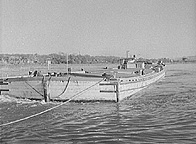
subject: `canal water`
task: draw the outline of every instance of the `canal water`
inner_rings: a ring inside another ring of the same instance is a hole
[[[140,143],[175,143],[179,144],[196,143],[196,64],[173,64],[166,67],[166,77],[160,81],[150,86],[144,90],[127,99],[126,99],[119,103],[106,102],[86,103],[66,103],[57,108],[42,114],[23,121],[0,127],[0,143],[11,144],[40,144],[54,144],[52,143],[62,144],[66,143],[71,144],[104,143]],[[12,98],[6,95],[0,95],[0,125],[32,115],[48,109],[58,105],[61,103],[47,103],[36,101],[20,100]]]

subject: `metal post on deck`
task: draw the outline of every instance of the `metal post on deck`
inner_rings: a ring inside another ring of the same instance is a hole
[[[46,81],[45,76],[43,76],[42,85],[43,83],[43,92],[44,100],[45,102],[49,102],[50,100],[49,95],[47,93],[47,79]]]
[[[119,83],[116,83],[115,88],[116,86],[116,102],[119,102]]]
[[[126,54],[126,58],[129,58],[129,51],[127,49]]]
[[[48,73],[50,69],[51,62],[52,61],[48,60]]]
[[[68,52],[66,58],[67,56],[67,75],[69,71],[68,72]]]

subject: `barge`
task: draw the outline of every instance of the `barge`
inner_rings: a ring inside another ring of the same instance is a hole
[[[120,65],[116,68],[104,68],[100,70],[88,71],[83,70],[75,72],[71,72],[71,68],[68,73],[58,73],[38,74],[37,72],[31,73],[27,76],[9,77],[0,79],[0,94],[6,94],[17,98],[21,98],[34,100],[55,101],[77,101],[81,102],[92,101],[110,101],[119,102],[128,97],[129,97],[153,83],[159,80],[165,76],[164,64],[160,61],[156,64],[148,63],[144,61],[139,61],[134,58],[125,58],[120,60]]]

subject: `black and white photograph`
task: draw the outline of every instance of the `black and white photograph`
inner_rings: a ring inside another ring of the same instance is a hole
[[[0,144],[129,144],[196,144],[196,0],[0,0]]]

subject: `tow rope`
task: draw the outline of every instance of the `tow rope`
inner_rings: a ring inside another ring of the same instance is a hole
[[[106,78],[103,79],[94,84],[79,92],[72,96],[71,97],[70,99],[65,102],[53,107],[38,113],[25,117],[21,119],[16,120],[6,123],[0,125],[0,127],[9,125],[23,121],[29,119],[40,115],[50,111],[59,107],[65,104],[66,104],[72,100],[74,100],[72,99],[79,95],[91,88],[96,85],[105,80]]]
[[[45,96],[37,90],[26,81],[24,82],[37,93],[43,97]]]
[[[26,81],[24,82],[37,93],[43,97],[44,97],[44,95],[31,85]],[[68,80],[67,84],[66,84],[64,89],[63,90],[59,95],[55,96],[56,97],[60,97],[63,93],[64,95],[64,93],[66,90],[70,81],[71,77],[69,77]],[[48,85],[49,85],[51,78],[51,76],[48,81],[49,81]]]
[[[55,97],[60,97],[63,93],[64,95],[64,93],[66,90],[70,81],[71,77],[69,77],[67,81],[67,83],[63,91],[58,95]]]

